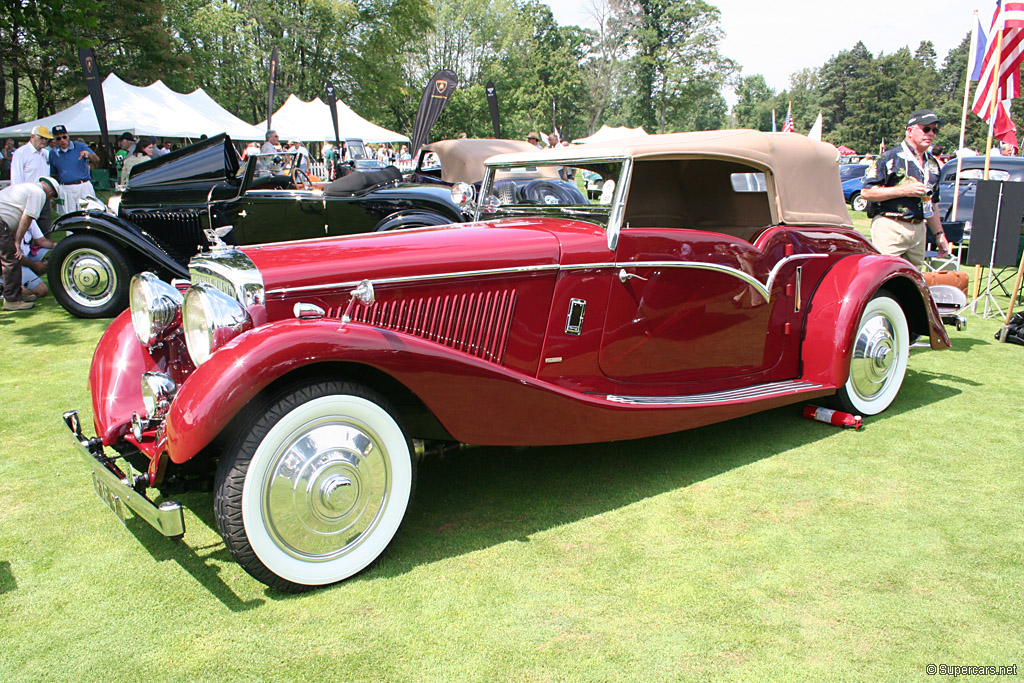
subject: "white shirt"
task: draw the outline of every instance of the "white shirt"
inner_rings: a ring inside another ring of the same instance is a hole
[[[23,255],[29,254],[33,240],[43,238],[44,236],[37,223],[32,221],[22,240],[22,251]]]
[[[12,185],[29,182],[36,183],[40,176],[50,176],[49,148],[45,146],[38,151],[28,142],[16,150],[12,156],[11,173],[11,181]]]
[[[36,182],[24,182],[26,183],[13,184],[0,191],[0,220],[4,221],[11,232],[15,232],[23,214],[28,214],[32,219],[37,219],[47,199],[46,191]]]

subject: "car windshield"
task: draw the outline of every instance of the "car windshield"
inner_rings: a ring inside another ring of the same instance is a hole
[[[961,174],[961,182],[968,181],[972,183],[984,178],[984,169],[978,168],[972,169],[962,169]],[[1010,172],[999,169],[990,168],[989,175],[989,180],[1000,181],[1006,181],[1011,180],[1011,176]],[[944,176],[943,181],[953,183],[956,179],[956,171],[954,166],[951,171]]]
[[[532,162],[528,165],[494,167],[490,168],[482,186],[479,218],[483,220],[504,216],[547,215],[565,216],[606,225],[616,184],[622,172],[622,160],[551,163]]]
[[[861,177],[864,175],[867,167],[866,165],[840,165],[840,178],[842,182]]]

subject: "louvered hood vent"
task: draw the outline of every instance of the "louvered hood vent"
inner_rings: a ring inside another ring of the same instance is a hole
[[[357,306],[351,315],[353,320],[379,327],[411,334],[496,363],[500,363],[505,349],[516,298],[515,289],[503,289],[488,292],[409,299],[397,301],[378,301],[370,306]],[[332,310],[327,314],[332,317],[341,317],[343,309]]]

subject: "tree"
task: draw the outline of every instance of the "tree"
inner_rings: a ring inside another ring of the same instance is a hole
[[[741,128],[770,131],[772,127],[772,119],[773,103],[776,93],[767,84],[763,76],[759,74],[739,78],[736,88],[736,92],[738,99],[733,109],[737,124]]]
[[[629,99],[628,110],[632,121],[651,131],[664,132],[679,125],[697,101],[717,91],[736,70],[735,64],[720,54],[719,47],[723,35],[719,23],[720,11],[702,0],[623,0],[621,15],[630,27],[626,36],[632,52],[629,80],[633,94]]]

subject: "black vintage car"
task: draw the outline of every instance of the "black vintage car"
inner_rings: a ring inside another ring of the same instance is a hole
[[[126,307],[131,274],[148,270],[167,278],[188,278],[187,260],[210,245],[213,230],[228,244],[245,245],[461,222],[469,218],[453,198],[452,188],[439,184],[405,183],[394,166],[372,171],[355,171],[332,183],[318,182],[294,166],[294,154],[253,155],[243,164],[227,135],[222,134],[132,168],[128,188],[113,207],[103,207],[99,202],[56,220],[54,230],[68,232],[49,256],[48,271],[49,285],[59,303],[76,316],[89,318],[114,316]]]

